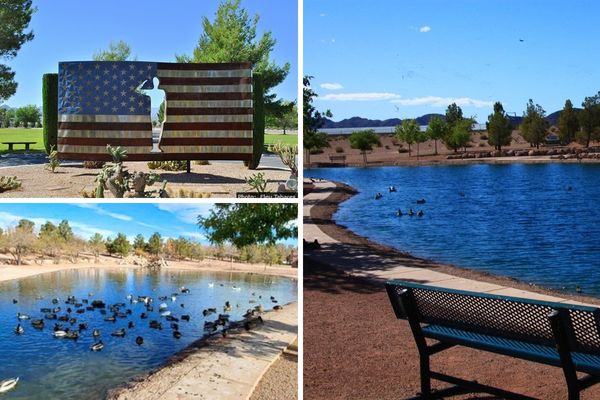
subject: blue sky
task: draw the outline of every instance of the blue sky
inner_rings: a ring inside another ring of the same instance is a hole
[[[416,117],[428,113],[443,113],[450,102],[457,101],[467,116],[476,115],[480,122],[485,121],[494,101],[501,100],[506,111],[521,115],[529,98],[543,106],[548,113],[561,109],[568,97],[579,107],[584,97],[593,95],[600,90],[600,52],[598,48],[600,3],[591,0],[575,1],[458,0],[454,1],[432,0],[410,1],[304,0],[304,74],[314,75],[313,87],[321,97],[316,102],[318,109],[331,109],[335,120],[356,116],[379,119]]]
[[[36,230],[48,220],[56,224],[64,219],[68,219],[75,234],[87,239],[97,232],[106,237],[114,237],[119,233],[124,233],[131,241],[137,234],[141,234],[147,239],[155,232],[159,232],[164,238],[169,237],[175,238],[181,236],[196,240],[206,244],[205,232],[197,226],[197,215],[208,216],[213,204],[167,203],[156,204],[140,203],[102,203],[1,203],[0,208],[0,227],[4,229],[8,227],[14,227],[20,219],[28,219],[36,223]],[[296,245],[296,239],[290,239],[283,243]]]
[[[139,61],[154,61],[175,62],[175,54],[191,54],[202,32],[201,20],[204,15],[212,21],[220,0],[179,0],[173,1],[155,0],[133,1],[114,0],[92,1],[70,0],[33,0],[38,10],[33,16],[30,26],[36,35],[34,40],[25,44],[15,58],[7,63],[17,73],[16,78],[19,84],[17,94],[5,103],[16,108],[26,104],[41,104],[41,80],[44,73],[58,71],[58,61],[90,60],[97,51],[107,49],[111,41],[125,40],[131,47]],[[248,10],[251,16],[259,13],[258,37],[270,30],[277,42],[271,57],[278,65],[290,61],[291,69],[287,79],[274,90],[279,96],[289,100],[297,98],[297,50],[297,1],[253,0],[242,0],[242,6]]]

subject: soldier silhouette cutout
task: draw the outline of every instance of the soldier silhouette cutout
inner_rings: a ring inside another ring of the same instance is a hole
[[[136,92],[146,96],[150,97],[151,105],[151,111],[153,106],[152,98],[151,94],[160,92],[163,100],[159,103],[157,108],[159,108],[161,103],[166,101],[166,92],[163,90],[158,88],[160,83],[158,77],[154,77],[152,81],[144,80],[135,90]],[[163,131],[164,121],[166,121],[166,113],[167,108],[165,102],[164,111],[164,118],[160,125],[160,129],[157,140],[155,140],[154,129],[153,130],[153,147],[151,152],[156,153],[163,152],[160,148],[160,144],[162,137]]]

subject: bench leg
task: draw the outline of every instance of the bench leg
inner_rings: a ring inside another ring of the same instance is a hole
[[[11,152],[13,151],[13,144],[8,144],[8,151]]]
[[[420,352],[420,367],[421,389],[421,395],[423,399],[429,398],[431,394],[431,383],[430,366],[430,362],[429,355],[424,353]]]

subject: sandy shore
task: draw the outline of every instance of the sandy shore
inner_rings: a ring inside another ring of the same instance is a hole
[[[27,260],[31,264],[22,266],[0,264],[0,281],[12,280],[45,273],[74,269],[100,268],[105,269],[140,268],[142,267],[129,261],[113,257],[101,256],[99,262],[95,263],[93,257],[89,258],[82,258],[76,263],[62,262],[58,264],[34,264],[31,260]],[[297,279],[297,269],[284,266],[271,266],[263,264],[251,264],[235,263],[219,260],[206,259],[202,261],[174,261],[168,260],[165,269],[180,270],[190,270],[214,272],[232,272],[280,276],[295,279]],[[9,258],[4,254],[0,259]]]
[[[370,241],[334,223],[331,217],[340,203],[354,195],[356,191],[348,186],[337,184],[332,193],[323,200],[310,203],[310,216],[305,217],[305,224],[314,224],[331,239],[352,244],[343,248],[351,253],[350,257],[363,259],[362,264],[367,272],[358,277],[355,270],[337,269],[319,260],[334,259],[334,254],[328,255],[329,245],[320,250],[305,251],[304,268],[304,399],[393,399],[414,397],[419,391],[419,374],[418,353],[408,324],[395,318],[380,279],[376,279],[368,273],[368,258],[366,254],[374,254],[383,259],[402,263],[421,270],[430,270],[492,284],[499,284],[512,288],[600,305],[599,299],[556,292],[510,279],[483,274],[479,272],[414,257],[409,254]],[[432,368],[438,371],[542,399],[559,400],[567,397],[566,385],[561,369],[472,349],[457,347],[432,357]],[[600,386],[595,386],[582,393],[582,398],[600,398]],[[472,393],[467,395],[452,397],[458,399],[490,399],[495,397]],[[434,380],[433,388],[440,389],[446,386]],[[316,194],[320,187],[312,187]]]
[[[193,191],[196,197],[235,197],[236,193],[252,191],[246,183],[245,178],[258,173],[263,173],[268,181],[267,191],[277,191],[278,186],[286,181],[290,175],[289,171],[272,168],[260,168],[256,170],[250,170],[245,167],[242,162],[232,162],[230,163],[216,163],[209,165],[199,165],[192,163],[192,171],[190,175],[183,171],[174,172],[153,170],[161,175],[161,180],[168,180],[167,189],[173,193],[173,197],[177,197],[180,190],[188,192]],[[15,176],[22,181],[22,188],[2,193],[0,197],[14,198],[31,197],[45,198],[50,197],[69,197],[82,198],[82,191],[89,192],[95,188],[94,180],[100,169],[86,169],[79,165],[60,166],[56,173],[52,173],[42,165],[31,165],[5,168],[0,168],[0,175],[7,176]],[[125,164],[129,171],[138,171],[151,172],[145,162],[130,162]],[[160,185],[156,184],[146,190],[157,189]],[[107,192],[106,196],[111,195]]]

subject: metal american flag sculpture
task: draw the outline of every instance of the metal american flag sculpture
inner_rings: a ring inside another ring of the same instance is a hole
[[[58,97],[58,156],[63,159],[90,160],[111,160],[106,150],[106,145],[119,146],[127,149],[129,161],[218,159],[251,161],[253,149],[253,102],[252,67],[250,63],[229,63],[207,64],[137,62],[59,62]],[[154,134],[151,117],[151,100],[146,91],[157,88],[165,92],[165,121]]]

